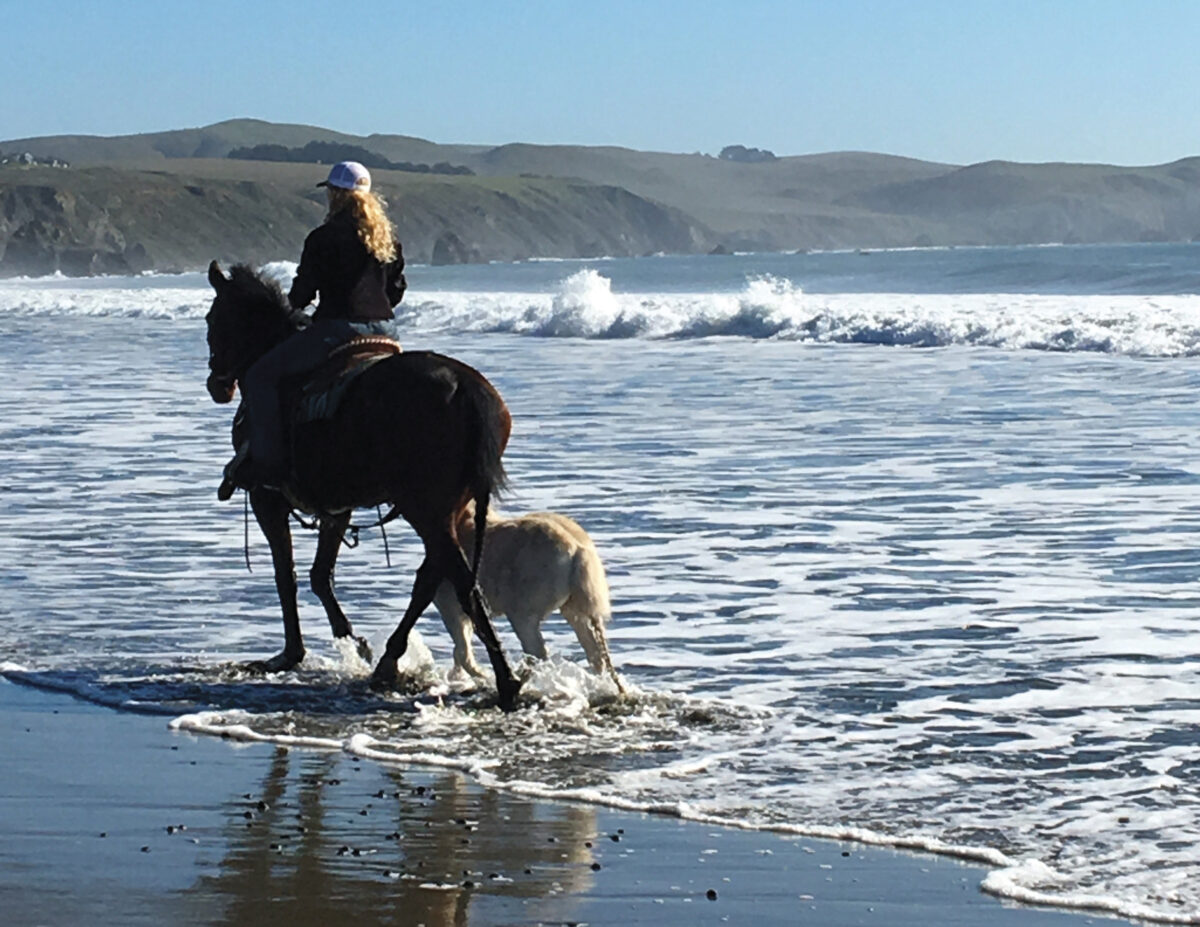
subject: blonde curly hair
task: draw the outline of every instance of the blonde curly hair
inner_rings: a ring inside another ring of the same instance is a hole
[[[388,263],[396,259],[396,249],[394,227],[386,213],[386,202],[375,193],[328,186],[327,190],[329,207],[325,221],[344,211],[349,211],[356,227],[358,236],[369,253],[382,263]]]

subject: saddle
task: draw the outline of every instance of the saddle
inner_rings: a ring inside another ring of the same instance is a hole
[[[402,352],[401,343],[385,336],[368,335],[356,337],[332,350],[323,364],[300,381],[291,394],[289,405],[291,409],[290,424],[293,428],[313,422],[327,420],[334,417],[347,391],[357,378],[380,361]]]

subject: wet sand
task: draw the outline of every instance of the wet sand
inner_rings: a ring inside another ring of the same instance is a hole
[[[479,787],[458,774],[419,768],[388,768],[343,754],[243,744],[168,731],[166,717],[120,712],[0,679],[0,923],[7,925],[272,925],[489,925],[822,925],[1056,927],[1127,923],[1102,916],[1007,905],[978,891],[985,870],[951,860],[804,838],[782,837],[567,803],[532,801]]]

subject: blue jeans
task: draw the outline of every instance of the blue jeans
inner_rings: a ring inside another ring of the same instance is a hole
[[[245,401],[250,438],[250,456],[258,481],[280,486],[286,476],[287,458],[280,395],[280,383],[286,378],[310,372],[318,367],[336,347],[362,335],[381,335],[396,338],[395,323],[390,321],[352,322],[344,320],[325,320],[317,322],[289,337],[266,353],[251,366],[239,384]]]

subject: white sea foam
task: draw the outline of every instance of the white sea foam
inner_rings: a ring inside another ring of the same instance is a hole
[[[128,319],[176,319],[195,320],[203,317],[211,301],[212,293],[205,278],[199,274],[186,274],[175,277],[146,277],[106,278],[82,281],[75,279],[56,277],[31,280],[0,280],[0,315],[35,316],[94,317]]]
[[[720,336],[811,343],[843,343],[922,347],[981,346],[1013,350],[1102,353],[1154,357],[1193,356],[1200,352],[1200,300],[1198,296],[877,293],[809,294],[787,279],[765,276],[751,278],[735,292],[614,292],[611,280],[590,267],[565,276],[553,292],[413,290],[397,310],[402,324],[416,334],[478,332],[597,339],[630,338],[687,340]],[[178,319],[190,323],[206,314],[212,294],[202,274],[169,277],[107,278],[83,283],[63,278],[0,281],[0,315]],[[297,265],[277,262],[264,266],[263,273],[287,288]]]
[[[1159,907],[1116,899],[1107,896],[1049,890],[1063,885],[1064,878],[1039,861],[1028,861],[989,873],[982,883],[983,890],[999,897],[1031,904],[1056,906],[1083,911],[1097,911],[1125,918],[1168,924],[1200,924],[1200,916],[1189,912],[1172,913]],[[1184,904],[1184,899],[1176,893],[1168,893],[1161,899],[1169,904]]]
[[[741,292],[721,294],[662,293],[614,294],[607,279],[589,268],[567,278],[559,294],[490,294],[439,292],[416,295],[403,320],[417,330],[503,332],[552,337],[685,339],[724,336],[818,343],[845,343],[931,347],[963,345],[1070,352],[1081,351],[1144,356],[1190,356],[1200,351],[1200,297],[991,294],[913,294],[867,293],[807,295],[789,281],[766,277],[749,280]]]
[[[286,291],[291,285],[298,267],[297,263],[290,261],[275,261],[262,266],[259,270],[263,276],[276,282]]]

